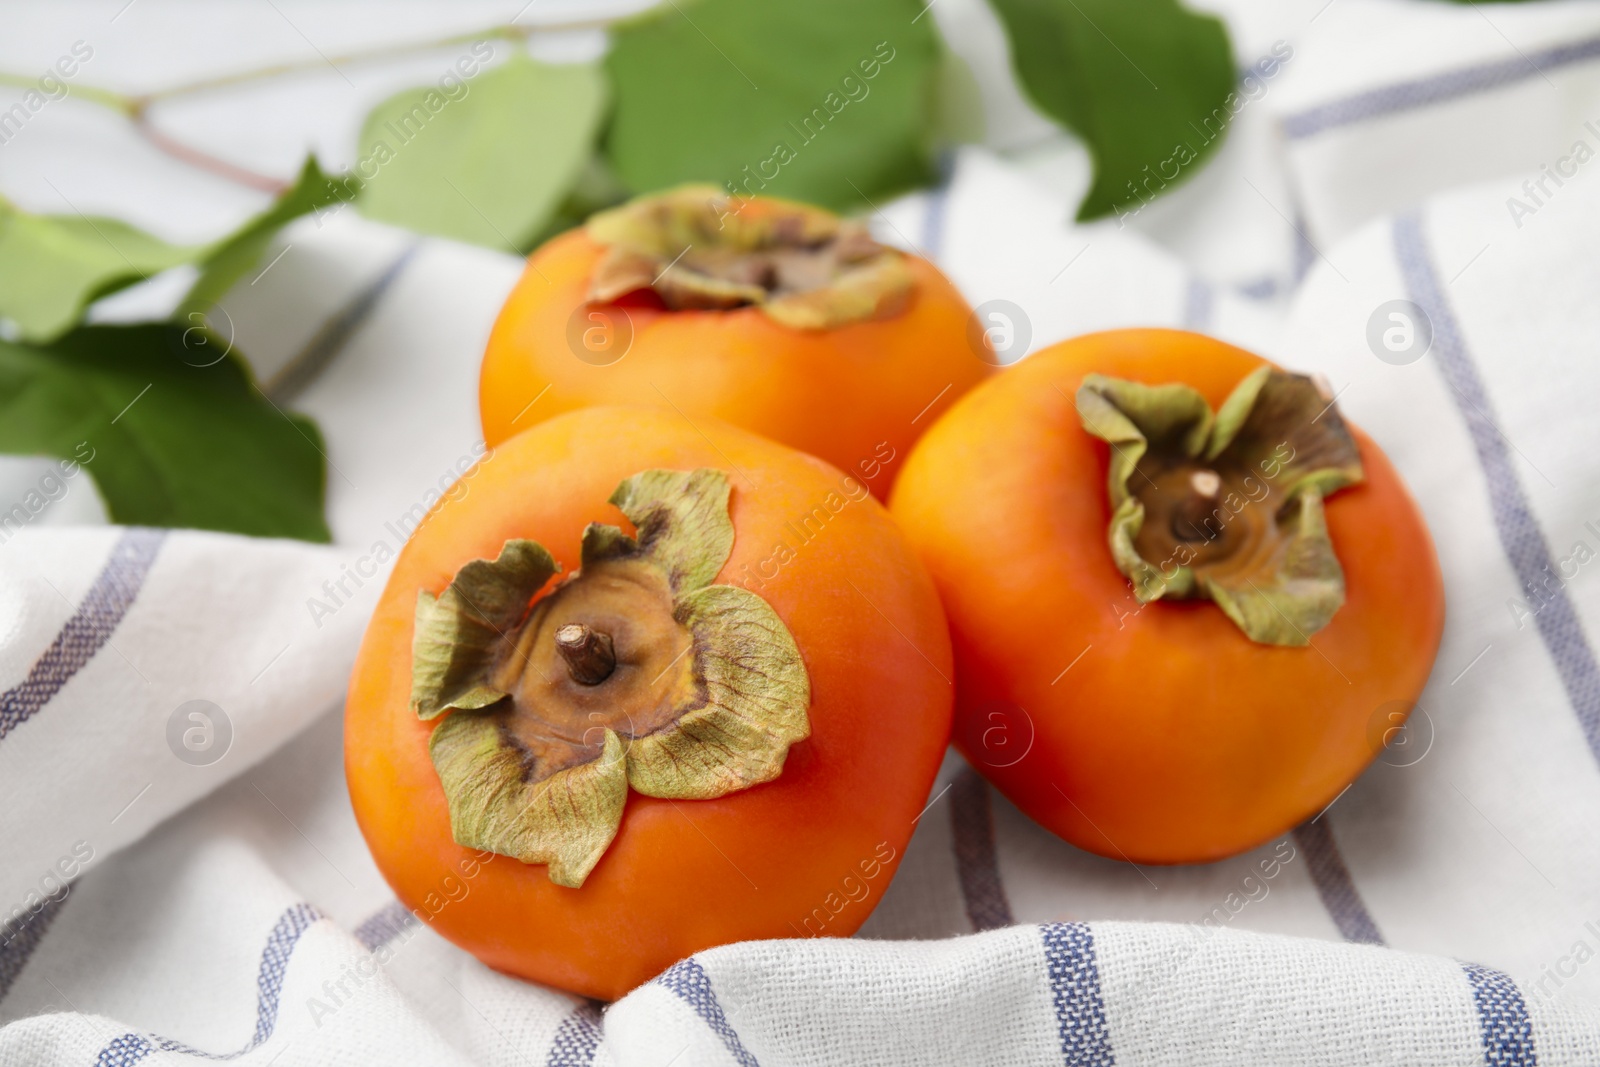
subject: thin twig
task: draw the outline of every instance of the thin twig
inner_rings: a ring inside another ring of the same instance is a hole
[[[98,87],[64,83],[66,87],[67,95],[76,95],[87,101],[95,103],[110,109],[130,113],[134,107],[133,99],[123,94]],[[0,84],[25,89],[32,89],[42,93],[46,91],[40,86],[41,76],[30,76],[7,72],[0,72]]]
[[[301,72],[325,70],[331,64],[336,67],[382,60],[489,39],[525,40],[534,34],[604,28],[618,21],[618,17],[578,19],[521,26],[502,24],[482,30],[435,39],[380,46],[335,56],[301,60],[246,70],[180,84],[152,91],[135,99],[146,101],[157,101]]]
[[[135,130],[158,150],[183,163],[241,185],[274,195],[282,194],[290,186],[290,182],[237,165],[179,140],[163,132],[152,123],[147,113],[141,109],[131,116]]]
[[[292,74],[401,57],[415,53],[492,39],[520,41],[539,33],[566,32],[607,27],[623,16],[614,16],[525,25],[502,24],[476,32],[423,41],[381,46],[341,55],[276,64],[178,84],[143,93],[131,94],[79,83],[69,85],[67,94],[127,115],[140,135],[163,153],[190,166],[244,186],[275,195],[287,190],[292,182],[236,165],[160,130],[151,122],[149,111],[156,102]],[[0,70],[0,85],[37,89],[37,77]]]

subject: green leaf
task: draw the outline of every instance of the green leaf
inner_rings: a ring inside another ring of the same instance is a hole
[[[934,85],[934,111],[930,132],[933,149],[939,150],[962,144],[975,144],[983,141],[986,127],[980,87],[970,66],[956,53],[943,48]]]
[[[872,200],[930,180],[928,145],[937,105],[942,48],[930,17],[919,17],[924,5],[914,0],[676,0],[615,28],[613,48],[606,58],[617,98],[606,152],[621,179],[639,193],[701,180],[742,195],[762,194],[803,200],[841,210],[865,210]]]
[[[271,239],[284,225],[337,199],[337,190],[314,156],[308,156],[296,181],[272,206],[247,222],[235,232],[205,247],[199,254],[200,275],[185,297],[179,310],[179,317],[211,307],[246,273],[259,262]]]
[[[93,301],[193,258],[197,249],[174,246],[118,220],[104,217],[31,215],[0,201],[0,317],[13,321],[22,339],[44,342],[72,328]]]
[[[424,232],[511,251],[525,251],[563,203],[590,158],[606,107],[607,87],[598,65],[546,65],[518,52],[504,64],[457,86],[455,99],[435,87],[408,89],[379,104],[367,117],[360,137],[360,162],[349,182],[362,185],[359,204],[367,216]]]
[[[47,346],[0,342],[0,452],[78,459],[94,478],[115,523],[186,527],[326,542],[331,536],[322,516],[324,463],[319,432],[309,420],[283,414],[258,393],[237,358],[213,355],[216,338],[169,323],[81,327]]]
[[[1006,28],[1015,69],[1027,93],[1041,109],[1083,138],[1095,162],[1095,178],[1077,214],[1080,220],[1099,217],[1130,203],[1146,201],[1189,176],[1220,144],[1232,114],[1228,104],[1236,79],[1229,40],[1221,20],[1189,11],[1174,0],[991,0]]]
[[[540,230],[527,243],[528,248],[534,248],[566,231],[583,225],[588,218],[595,213],[618,205],[628,198],[628,190],[615,175],[606,159],[597,152],[585,161],[574,184],[555,211],[549,216]]]
[[[288,222],[336,199],[336,190],[313,158],[308,158],[296,183],[267,209],[233,233],[213,242],[191,246],[174,246],[117,219],[83,216],[32,215],[0,200],[0,317],[15,322],[19,338],[32,343],[49,342],[78,324],[93,301],[180,264],[196,263],[201,273],[179,308],[179,316],[210,307],[257,262],[274,234]]]

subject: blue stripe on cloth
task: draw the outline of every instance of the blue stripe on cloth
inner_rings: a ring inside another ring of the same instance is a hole
[[[600,1011],[594,1002],[584,1002],[576,1007],[562,1022],[556,1032],[546,1062],[546,1067],[590,1067],[593,1063],[601,1040]]]
[[[945,173],[938,185],[927,192],[923,232],[923,252],[932,262],[937,263],[942,254],[945,235],[950,183],[952,179],[951,173]]]
[[[252,1047],[259,1045],[271,1036],[277,1019],[281,990],[288,962],[302,934],[322,916],[318,910],[309,904],[299,904],[289,909],[281,918],[270,935],[262,956],[258,977],[258,1019],[256,1031],[252,1039]]]
[[[288,403],[297,397],[333,360],[345,347],[353,335],[369,318],[380,300],[399,278],[422,246],[421,240],[409,243],[383,272],[322,326],[306,345],[264,386],[264,390],[275,403]]]
[[[1187,283],[1180,326],[1185,329],[1204,333],[1210,326],[1214,309],[1214,289],[1210,283],[1196,276],[1190,276]]]
[[[96,1061],[96,1067],[128,1067],[156,1051],[179,1053],[214,1060],[233,1060],[260,1046],[272,1037],[278,1016],[283,983],[288,963],[301,937],[310,926],[324,917],[313,905],[302,903],[291,907],[282,914],[269,934],[261,958],[257,979],[258,995],[256,1028],[249,1042],[239,1051],[222,1054],[206,1052],[171,1039],[130,1033],[119,1036],[102,1049]]]
[[[1523,995],[1514,982],[1502,972],[1475,964],[1463,963],[1463,968],[1472,988],[1474,1000],[1480,1019],[1484,1064],[1488,1067],[1537,1067],[1537,1059],[1530,1017]]]
[[[1251,282],[1238,284],[1235,288],[1238,293],[1251,300],[1261,301],[1273,299],[1278,296],[1281,288],[1278,279],[1268,276]]]
[[[974,930],[979,932],[1013,925],[1014,920],[999,872],[988,785],[971,767],[962,770],[952,782],[951,817],[953,849],[965,910]]]
[[[1040,927],[1048,970],[1063,1061],[1066,1067],[1112,1067],[1115,1061],[1106,1020],[1092,931],[1087,923],[1048,923]]]
[[[4,999],[59,912],[71,889],[59,896],[45,899],[37,909],[0,927],[0,1000]]]
[[[1305,856],[1311,877],[1324,906],[1345,940],[1350,942],[1381,945],[1386,943],[1353,883],[1352,877],[1341,855],[1327,819],[1320,816],[1294,829],[1293,836]]]
[[[1493,518],[1504,553],[1523,586],[1543,589],[1542,580],[1556,569],[1551,553],[1517,474],[1505,439],[1497,428],[1492,405],[1432,261],[1418,213],[1397,217],[1393,224],[1393,240],[1400,269],[1413,301],[1430,317],[1433,333],[1432,352],[1465,422],[1486,479]],[[1534,616],[1535,625],[1555,667],[1594,757],[1600,762],[1600,667],[1566,591],[1563,587],[1550,596]]]
[[[758,1061],[745,1047],[728,1020],[712,988],[709,977],[699,963],[691,957],[681,961],[654,980],[687,1002],[707,1025],[721,1040],[731,1056],[742,1067],[759,1067]]]
[[[1307,223],[1300,211],[1296,208],[1294,220],[1291,224],[1295,234],[1293,253],[1292,278],[1294,287],[1298,287],[1307,275],[1319,256],[1318,251],[1306,234]]]
[[[360,923],[352,933],[369,952],[378,950],[404,932],[420,924],[415,914],[398,901],[392,901]]]
[[[1329,130],[1376,118],[1443,103],[1545,75],[1544,71],[1600,57],[1600,38],[1591,38],[1519,54],[1518,58],[1477,65],[1375,88],[1293,114],[1284,119],[1284,133],[1289,140],[1302,140]]]
[[[150,567],[164,539],[166,531],[134,527],[124,530],[81,604],[18,685],[0,695],[0,740],[33,716],[102,648],[136,599]]]
[[[153,1046],[140,1035],[130,1033],[119,1036],[102,1049],[96,1061],[96,1067],[131,1067],[155,1051]]]

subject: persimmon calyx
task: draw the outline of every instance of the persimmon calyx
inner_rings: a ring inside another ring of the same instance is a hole
[[[561,569],[544,547],[527,540],[508,540],[497,559],[469,561],[439,596],[419,592],[413,648],[412,708],[424,720],[440,718],[431,735],[430,752],[448,803],[453,837],[461,845],[548,866],[552,883],[579,888],[599,861],[620,828],[628,790],[670,799],[710,799],[778,778],[791,745],[809,736],[810,683],[795,640],[770,606],[751,590],[712,583],[734,546],[727,476],[715,469],[688,471],[647,470],[623,481],[610,499],[634,525],[636,537],[612,525],[591,524],[583,534],[580,570],[541,593]]]
[[[1262,644],[1303,646],[1334,617],[1345,598],[1344,576],[1325,524],[1323,498],[1364,478],[1358,448],[1327,390],[1310,377],[1263,367],[1244,378],[1214,414],[1201,393],[1182,383],[1151,385],[1098,375],[1086,376],[1076,395],[1077,409],[1086,431],[1111,445],[1108,491],[1112,514],[1107,538],[1117,567],[1130,581],[1141,604],[1163,598],[1210,598],[1252,640]]]
[[[733,198],[713,186],[691,185],[635,200],[590,218],[586,232],[607,250],[593,272],[588,298],[596,302],[612,301],[633,292],[650,289],[671,309],[729,309],[754,305],[778,323],[795,329],[822,330],[894,315],[908,303],[915,281],[903,255],[874,241],[865,227],[812,206],[782,200]]]

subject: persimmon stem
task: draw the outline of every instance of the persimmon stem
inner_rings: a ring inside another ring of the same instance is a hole
[[[1188,482],[1189,492],[1172,514],[1172,534],[1182,541],[1200,541],[1213,539],[1203,530],[1203,525],[1213,514],[1221,488],[1221,479],[1217,472],[1207,469],[1194,471]]]
[[[563,658],[574,681],[587,686],[597,685],[609,678],[615,668],[615,655],[613,641],[609,634],[595,630],[584,624],[567,624],[556,630],[555,637],[556,648]]]

